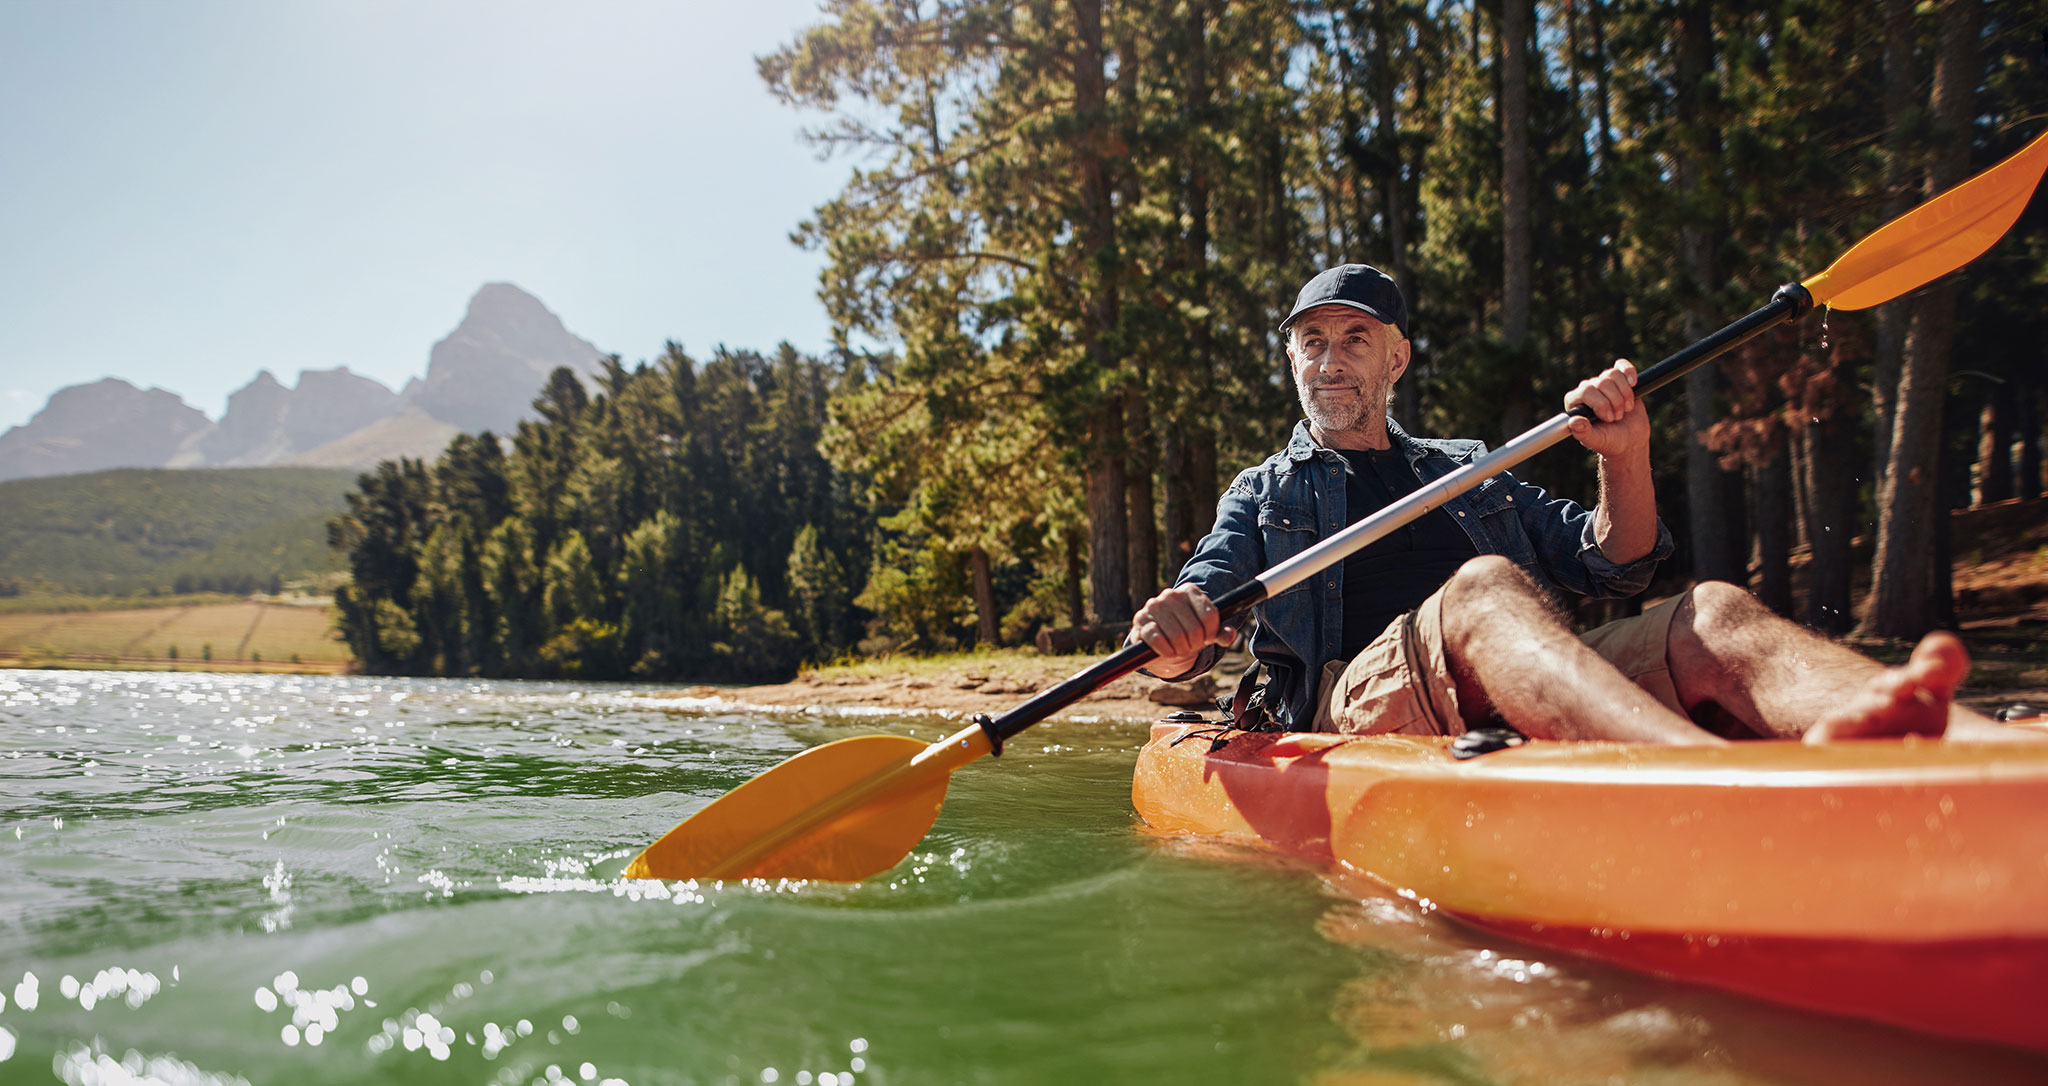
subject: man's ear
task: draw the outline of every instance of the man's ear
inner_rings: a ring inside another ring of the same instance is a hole
[[[1411,343],[1405,336],[1399,338],[1393,349],[1393,358],[1392,379],[1397,382],[1405,372],[1409,364],[1411,356]]]

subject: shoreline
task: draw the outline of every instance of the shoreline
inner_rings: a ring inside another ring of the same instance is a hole
[[[649,692],[653,698],[710,699],[736,707],[775,710],[809,709],[924,714],[962,719],[978,712],[998,716],[1098,661],[1096,656],[1041,657],[1017,654],[983,654],[940,663],[918,662],[891,670],[885,663],[808,671],[787,683],[738,686],[695,685]],[[1171,685],[1137,673],[1114,681],[1054,714],[1050,719],[1087,719],[1150,723],[1187,708],[1213,712],[1216,698],[1225,690],[1209,678]],[[1227,659],[1213,675],[1227,675],[1232,683],[1245,662]]]
[[[999,716],[1098,661],[1094,655],[1040,656],[1029,651],[1009,650],[929,659],[892,659],[806,670],[792,681],[777,684],[727,685],[640,682],[631,684],[648,699],[710,702],[737,709],[928,715],[960,720],[979,712]],[[1228,654],[1209,678],[1171,685],[1140,674],[1126,675],[1052,715],[1051,719],[1153,722],[1186,708],[1214,715],[1216,699],[1230,691],[1250,658],[1241,652]],[[1975,640],[1971,678],[1959,692],[1958,702],[1987,716],[2016,703],[2048,710],[2048,670],[2034,652],[2003,659],[1997,647],[1964,631],[1966,641]],[[94,670],[346,675],[345,666],[325,661],[168,660],[95,658],[85,653],[59,658],[0,653],[0,669]],[[1883,656],[1903,658],[1904,650],[1890,646]]]

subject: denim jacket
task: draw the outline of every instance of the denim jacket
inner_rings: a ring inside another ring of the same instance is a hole
[[[1213,598],[1278,563],[1295,556],[1347,525],[1345,458],[1315,442],[1305,420],[1298,423],[1286,448],[1238,475],[1220,499],[1214,529],[1202,539],[1175,584],[1195,583]],[[1622,598],[1647,588],[1657,563],[1673,551],[1672,536],[1660,519],[1652,553],[1625,566],[1609,561],[1596,546],[1593,512],[1502,472],[1443,505],[1482,555],[1500,555],[1513,561],[1556,597]],[[1343,569],[1339,561],[1294,588],[1259,605],[1250,639],[1251,651],[1268,671],[1265,705],[1278,724],[1292,731],[1312,727],[1314,687],[1325,663],[1338,655],[1343,639]],[[1389,416],[1388,435],[1425,485],[1485,454],[1482,441],[1410,438]],[[1206,648],[1189,675],[1208,672],[1222,650]]]

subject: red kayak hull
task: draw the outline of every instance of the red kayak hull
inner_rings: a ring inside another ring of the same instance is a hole
[[[2048,1051],[2048,1003],[2038,996],[2048,972],[2048,747],[1879,741],[1818,747],[1771,741],[1707,749],[1542,742],[1460,763],[1438,739],[1231,733],[1222,748],[1178,725],[1159,725],[1138,761],[1132,794],[1139,814],[1157,830],[1248,839],[1338,870],[1358,872],[1427,908],[1523,942],[1799,1007],[1944,1035]]]

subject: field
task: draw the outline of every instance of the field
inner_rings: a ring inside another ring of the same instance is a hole
[[[183,667],[226,670],[342,671],[352,662],[349,651],[332,633],[333,613],[331,607],[245,601],[137,609],[30,614],[0,614],[0,666]]]

